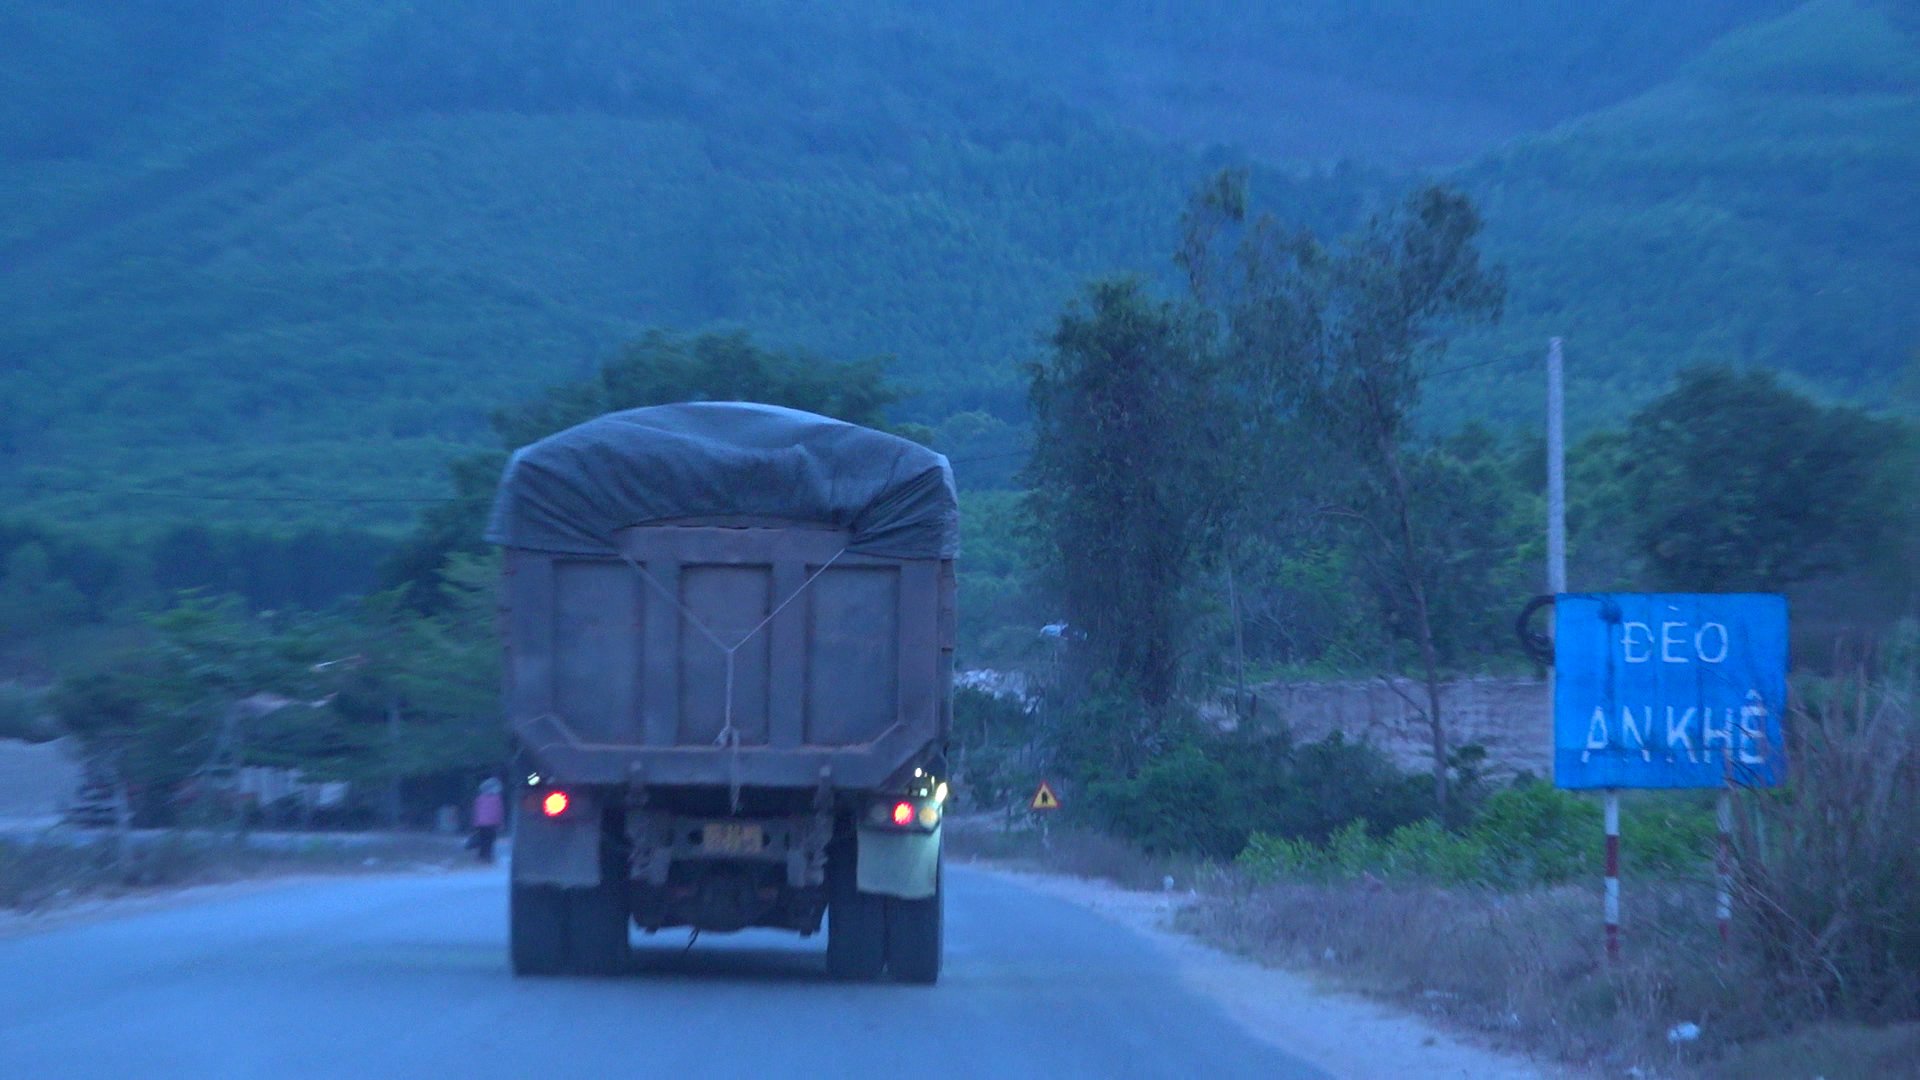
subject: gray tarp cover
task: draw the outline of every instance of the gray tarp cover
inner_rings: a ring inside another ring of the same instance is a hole
[[[599,555],[615,553],[613,534],[625,527],[684,519],[750,517],[832,525],[852,531],[850,551],[903,558],[953,558],[958,552],[958,507],[947,458],[902,438],[806,412],[760,404],[708,402],[655,406],[607,414],[519,449],[505,468],[485,536],[498,545],[560,553]]]

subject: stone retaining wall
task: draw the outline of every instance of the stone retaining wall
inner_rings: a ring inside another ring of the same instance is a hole
[[[11,739],[0,739],[0,820],[57,820],[72,803],[82,778],[82,768],[75,756],[75,748],[70,738],[35,744]]]
[[[1254,687],[1255,723],[1285,722],[1300,741],[1318,741],[1339,730],[1349,739],[1372,742],[1409,772],[1431,769],[1431,735],[1424,717],[1425,685],[1417,680],[1376,678],[1369,680],[1274,683]],[[1453,680],[1442,684],[1442,713],[1451,748],[1474,742],[1486,748],[1490,772],[1505,775],[1525,771],[1544,778],[1550,775],[1551,723],[1547,683],[1541,680],[1487,677]]]

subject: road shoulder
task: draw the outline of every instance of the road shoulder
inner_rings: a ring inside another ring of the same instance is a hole
[[[990,861],[968,861],[969,868],[1080,906],[1145,938],[1173,962],[1188,988],[1216,1003],[1251,1035],[1304,1059],[1337,1077],[1406,1076],[1514,1080],[1575,1075],[1476,1043],[1401,1010],[1323,986],[1298,974],[1270,968],[1212,947],[1171,928],[1173,917],[1186,896],[1131,891],[1103,882],[1010,868]]]

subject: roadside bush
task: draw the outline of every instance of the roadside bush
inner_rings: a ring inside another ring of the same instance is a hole
[[[1463,821],[1453,828],[1435,819],[1428,778],[1401,772],[1371,745],[1345,741],[1338,733],[1321,742],[1294,745],[1285,735],[1259,734],[1191,739],[1154,758],[1127,777],[1090,780],[1082,804],[1092,822],[1149,851],[1235,859],[1258,880],[1369,875],[1384,878],[1517,888],[1599,878],[1603,868],[1603,829],[1598,798],[1530,780],[1461,801]],[[1622,850],[1628,873],[1672,880],[1704,880],[1710,875],[1716,830],[1710,797],[1690,793],[1630,792],[1623,805]],[[1112,704],[1097,700],[1084,707],[1079,721],[1092,727]]]
[[[1486,799],[1473,823],[1465,831],[1450,831],[1431,818],[1403,824],[1379,838],[1364,820],[1338,828],[1325,843],[1255,832],[1235,862],[1258,883],[1286,879],[1319,881],[1368,875],[1391,880],[1481,885],[1512,889],[1598,879],[1603,869],[1603,827],[1595,800],[1530,781],[1495,792]],[[1631,803],[1623,810],[1622,845],[1633,871],[1654,874],[1664,880],[1704,879],[1716,828],[1711,813],[1691,799],[1678,803],[1663,793]]]
[[[1131,779],[1094,783],[1088,786],[1088,799],[1093,813],[1109,828],[1154,853],[1190,852],[1218,858],[1228,858],[1246,842],[1248,823],[1227,770],[1191,742],[1157,758]]]
[[[1252,827],[1260,831],[1323,842],[1354,821],[1362,819],[1376,836],[1430,816],[1433,809],[1430,778],[1401,773],[1383,754],[1367,744],[1348,742],[1337,732],[1325,740],[1293,747],[1290,753],[1276,757],[1256,743],[1226,743],[1221,748],[1239,773],[1279,772],[1264,784],[1240,784],[1237,789],[1258,792]]]
[[[1826,1075],[1884,1075],[1886,1063],[1910,1064],[1920,1029],[1920,752],[1914,682],[1851,680],[1796,688],[1790,784],[1778,790],[1741,792],[1735,799],[1736,898],[1730,943],[1723,947],[1713,929],[1712,853],[1716,835],[1711,792],[1632,792],[1622,799],[1622,850],[1629,886],[1623,959],[1605,961],[1597,931],[1603,848],[1599,799],[1531,781],[1493,792],[1462,830],[1429,818],[1382,831],[1360,815],[1322,837],[1255,830],[1235,861],[1236,887],[1213,889],[1180,916],[1190,930],[1260,958],[1322,969],[1585,1065],[1753,1075],[1741,1062],[1803,1059],[1825,1063]],[[1699,1025],[1697,1041],[1669,1043],[1666,1032],[1680,1021]],[[1835,1049],[1833,1033],[1861,1021],[1885,1027],[1860,1028]],[[1872,1063],[1851,1074],[1830,1069],[1849,1060]]]
[[[1636,875],[1651,872],[1670,880],[1693,879],[1703,881],[1711,879],[1718,838],[1718,826],[1713,806],[1715,793],[1704,791],[1676,791],[1668,792],[1630,792],[1622,796],[1621,841],[1623,874]]]
[[[1265,882],[1281,879],[1315,879],[1325,876],[1330,861],[1323,848],[1308,841],[1255,832],[1234,861],[1254,881]]]
[[[1593,802],[1543,783],[1527,783],[1490,795],[1469,831],[1486,848],[1490,873],[1508,884],[1534,883],[1556,884],[1584,874],[1599,876],[1604,839],[1601,816]]]
[[[1318,743],[1297,746],[1283,736],[1259,735],[1189,741],[1154,759],[1130,778],[1090,783],[1087,800],[1095,821],[1152,852],[1181,852],[1225,859],[1238,854],[1254,834],[1289,838],[1309,843],[1330,841],[1358,822],[1361,835],[1381,835],[1427,817],[1431,806],[1427,779],[1400,773],[1375,748],[1334,737]]]
[[[1780,790],[1747,792],[1740,797],[1735,829],[1736,874],[1743,915],[1750,914],[1765,964],[1779,991],[1809,1007],[1865,1019],[1920,1018],[1920,725],[1915,718],[1913,681],[1870,686],[1862,679],[1841,682],[1794,711],[1789,730],[1796,733],[1790,785]]]
[[[1421,879],[1453,884],[1482,880],[1491,859],[1485,845],[1475,836],[1464,836],[1447,831],[1436,821],[1430,819],[1398,828],[1388,837],[1383,862],[1388,873],[1395,878]]]
[[[1396,881],[1432,881],[1453,884],[1480,882],[1488,876],[1489,852],[1476,838],[1449,833],[1435,821],[1430,819],[1397,828],[1383,839],[1372,835],[1365,820],[1357,820],[1335,832],[1326,844],[1255,833],[1235,861],[1238,868],[1253,882],[1263,883],[1284,880],[1321,882],[1367,877]]]

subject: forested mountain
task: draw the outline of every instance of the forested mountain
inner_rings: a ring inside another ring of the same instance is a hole
[[[487,413],[587,371],[647,328],[746,327],[768,342],[840,357],[891,354],[909,419],[935,425],[970,409],[1022,423],[1019,363],[1078,282],[1111,271],[1165,272],[1184,192],[1223,162],[1252,159],[1259,201],[1308,228],[1337,231],[1423,167],[1457,180],[1483,201],[1492,255],[1512,267],[1508,320],[1460,344],[1450,363],[1497,362],[1434,384],[1433,423],[1531,418],[1538,397],[1532,357],[1548,332],[1569,335],[1582,417],[1615,418],[1689,361],[1714,358],[1782,367],[1825,393],[1874,400],[1916,344],[1920,48],[1909,10],[1868,0],[1720,0],[1699,4],[1530,2],[1430,5],[1062,0],[1041,14],[1003,0],[962,0],[931,13],[917,5],[746,0],[711,3],[134,0],[108,7],[23,0],[0,13],[0,495],[33,516],[125,525],[179,517],[400,524],[443,489],[442,462],[485,437]],[[194,504],[137,492],[269,499]]]
[[[1511,138],[1547,128],[1638,95],[1668,80],[1724,33],[1793,8],[1795,0],[1693,0],[1685,5],[1642,0],[1587,5],[1560,0],[1456,0],[1440,3],[1329,0],[1057,0],[1041,5],[1008,0],[971,0],[942,7],[936,21],[979,48],[990,47],[1005,68],[1078,104],[1166,138],[1198,145],[1237,144],[1268,161],[1302,163],[1360,160],[1382,164],[1443,167],[1461,164]]]
[[[942,409],[983,400],[1016,412],[1013,364],[1058,300],[1081,278],[1110,267],[1152,265],[1196,165],[996,78],[988,66],[850,18],[783,4],[649,6],[499,4],[228,4],[219,43],[179,49],[178,66],[151,74],[152,96],[122,92],[130,58],[147,54],[145,27],[48,5],[36,23],[51,55],[97,21],[102,52],[55,124],[14,95],[0,234],[7,237],[0,345],[9,357],[6,446],[35,492],[142,477],[142,487],[269,494],[281,488],[367,496],[436,494],[450,446],[484,437],[486,412],[588,369],[645,328],[735,323],[769,339],[838,354],[895,353],[901,379],[938,391]],[[148,5],[155,27],[188,19],[170,5]]]
[[[1488,245],[1509,267],[1514,285],[1507,319],[1496,333],[1461,341],[1457,359],[1533,354],[1550,333],[1568,336],[1575,412],[1593,420],[1621,416],[1687,365],[1720,362],[1777,369],[1804,387],[1872,407],[1914,412],[1912,372],[1920,355],[1920,73],[1920,7],[1814,0],[1779,19],[1730,33],[1668,82],[1629,101],[1503,148],[1456,175],[1479,198],[1489,224]],[[1514,420],[1516,399],[1538,402],[1538,365],[1506,364],[1434,386],[1437,409]],[[1907,399],[1892,401],[1905,377]]]

